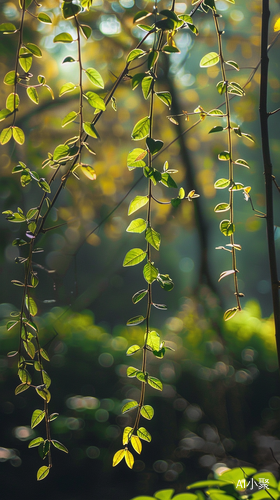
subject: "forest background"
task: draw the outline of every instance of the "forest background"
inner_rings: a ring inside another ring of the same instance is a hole
[[[217,42],[211,14],[197,10],[194,19],[199,35],[185,29],[175,39],[180,53],[163,54],[158,71],[159,90],[171,92],[173,99],[170,111],[162,102],[156,102],[155,135],[167,145],[174,140],[163,156],[178,173],[173,178],[187,193],[194,189],[201,197],[190,202],[186,200],[176,208],[170,205],[159,205],[154,208],[153,220],[162,237],[160,256],[156,262],[170,274],[175,285],[171,293],[159,289],[157,300],[167,304],[167,311],[153,310],[152,325],[175,351],[168,351],[164,358],[150,361],[149,370],[163,381],[163,392],[149,391],[147,397],[156,412],[149,426],[153,441],[143,444],[143,451],[130,471],[123,463],[112,469],[112,457],[120,447],[122,429],[131,423],[131,416],[120,413],[125,400],[137,399],[138,385],[126,377],[127,361],[126,352],[131,343],[141,343],[142,326],[126,326],[127,320],[138,312],[130,297],[144,284],[138,268],[122,268],[124,256],[141,237],[125,232],[130,221],[127,212],[131,199],[143,193],[145,180],[138,170],[127,170],[127,154],[137,145],[130,140],[134,124],[148,112],[140,87],[131,91],[131,77],[124,78],[97,127],[100,138],[91,143],[97,156],[89,156],[96,173],[96,180],[90,180],[81,174],[79,181],[73,176],[69,179],[48,219],[49,225],[64,225],[43,235],[39,244],[45,251],[36,257],[40,282],[35,294],[43,343],[50,355],[49,374],[52,380],[51,410],[61,414],[52,424],[53,437],[68,446],[69,455],[53,450],[53,471],[44,482],[35,483],[36,471],[41,461],[36,450],[27,448],[28,442],[37,435],[37,429],[30,429],[31,413],[38,405],[38,397],[30,391],[15,395],[16,361],[5,354],[17,348],[17,333],[6,329],[8,315],[20,307],[21,291],[10,282],[22,278],[22,269],[15,261],[23,252],[11,242],[22,234],[18,226],[1,217],[1,330],[0,382],[1,386],[1,488],[12,497],[40,494],[40,498],[69,499],[86,498],[93,494],[98,499],[129,498],[170,486],[178,492],[184,491],[186,483],[206,477],[218,462],[231,467],[249,464],[277,473],[280,450],[279,429],[280,401],[268,263],[265,220],[255,216],[250,204],[240,192],[235,205],[236,240],[243,248],[238,254],[239,279],[243,310],[225,324],[222,313],[232,305],[234,289],[228,278],[218,283],[218,277],[228,266],[228,253],[214,248],[225,244],[214,208],[221,200],[213,182],[224,175],[224,165],[216,159],[223,141],[220,134],[209,134],[209,129],[220,122],[208,117],[187,133],[199,114],[187,116],[200,106],[209,111],[224,102],[215,87],[219,79],[219,67],[200,68],[199,61],[208,51],[217,51]],[[44,75],[54,94],[54,101],[46,88],[38,89],[40,100],[36,106],[23,92],[15,124],[24,130],[27,141],[21,146],[11,141],[0,150],[1,178],[0,190],[1,212],[21,206],[25,212],[39,203],[40,192],[31,184],[23,188],[12,169],[20,160],[48,179],[50,170],[41,166],[48,153],[75,133],[76,122],[63,129],[60,123],[77,101],[77,91],[59,96],[60,89],[67,82],[76,80],[77,74],[72,64],[62,62],[65,57],[76,57],[76,44],[53,43],[54,37],[64,31],[73,33],[72,21],[62,19],[57,2],[45,1],[42,9],[53,19],[51,25],[30,17],[24,28],[25,37],[42,48],[43,57],[33,60],[32,72]],[[260,60],[261,1],[231,3],[220,0],[215,2],[225,31],[223,40],[226,57],[238,62],[241,71],[234,77],[242,87],[248,82],[245,96],[231,100],[232,120],[253,137],[255,142],[236,137],[234,141],[235,155],[248,161],[250,169],[240,168],[239,177],[244,186],[250,185],[254,208],[265,212],[264,182],[258,113],[260,72],[252,73]],[[134,15],[141,9],[152,10],[153,2],[126,0],[115,2],[96,1],[79,17],[93,29],[90,38],[82,43],[83,65],[97,69],[105,83],[104,97],[123,70],[127,55],[137,44],[143,35],[133,22]],[[279,108],[279,40],[270,51],[268,110]],[[17,43],[16,36],[0,35],[0,80],[13,69]],[[279,114],[270,116],[270,144],[276,179],[279,174]],[[19,23],[20,14],[17,2],[3,2],[0,6],[1,22]],[[272,28],[279,17],[279,1],[271,1],[270,42],[276,36]],[[279,251],[279,201],[275,194],[275,241]],[[193,6],[176,1],[175,13],[188,14]],[[10,90],[2,84],[0,97],[2,109]],[[159,200],[167,196],[162,186],[156,193]],[[170,8],[169,3],[159,2],[159,10]],[[179,190],[174,188],[171,196],[176,198]]]

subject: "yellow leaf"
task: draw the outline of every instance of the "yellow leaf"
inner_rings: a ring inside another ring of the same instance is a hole
[[[132,454],[129,450],[125,449],[124,452],[125,456],[125,460],[128,467],[132,469],[134,464],[134,458]]]
[[[131,435],[131,431],[133,430],[132,427],[125,427],[125,428],[123,432],[123,445],[124,445],[128,444],[130,435]]]
[[[117,451],[114,456],[113,459],[113,467],[114,467],[119,464],[124,457],[125,455],[125,450],[123,449],[118,451]]]
[[[141,454],[142,448],[142,444],[138,436],[133,436],[135,435],[131,436],[131,443],[135,451],[139,454]]]
[[[279,18],[274,25],[274,31],[277,32],[275,31],[280,31],[280,18]]]

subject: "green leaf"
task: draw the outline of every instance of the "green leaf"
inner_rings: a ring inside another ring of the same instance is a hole
[[[129,170],[132,170],[137,167],[145,167],[146,165],[144,161],[143,160],[146,156],[147,155],[147,151],[143,149],[139,148],[135,148],[128,154],[127,161],[127,166]]]
[[[126,255],[123,262],[123,267],[133,266],[138,264],[143,261],[146,257],[146,251],[143,250],[139,248],[135,248],[131,250],[130,250]]]
[[[234,68],[238,71],[239,71],[239,67],[237,63],[235,61],[229,60],[230,61],[225,61],[225,65],[226,64]]]
[[[143,78],[145,78],[146,74],[144,73],[136,73],[132,78],[131,82],[132,86],[132,90],[135,90],[140,83],[142,82]]]
[[[214,109],[208,112],[209,115],[213,115],[219,117],[223,117],[224,115],[222,111],[218,109]]]
[[[53,159],[54,161],[58,161],[67,159],[70,149],[68,145],[61,144],[55,148],[53,155]]]
[[[23,48],[20,49],[19,62],[20,66],[21,66],[25,73],[28,73],[32,65],[32,54],[25,49]]]
[[[137,315],[139,316],[136,316],[128,320],[126,324],[128,326],[135,326],[142,323],[145,319],[142,315]]]
[[[146,376],[142,371],[138,370],[136,374],[136,378],[140,381],[146,383]]]
[[[230,205],[227,203],[220,203],[214,208],[214,212],[224,212],[229,210],[230,209]]]
[[[230,189],[233,190],[243,190],[244,188],[244,184],[240,183],[234,183],[231,187]]]
[[[210,480],[199,481],[187,486],[187,490],[191,489],[206,488],[218,486],[216,487],[223,486],[226,484],[226,481],[209,479]]]
[[[20,100],[18,94],[12,93],[7,97],[6,102],[6,106],[7,110],[12,112],[16,109],[18,108]],[[4,111],[6,110],[1,110]]]
[[[63,118],[62,123],[62,127],[64,127],[66,126],[75,120],[78,114],[77,112],[73,111],[72,111],[69,113]]]
[[[153,78],[152,76],[145,76],[142,80],[141,84],[142,88],[142,90],[144,98],[145,99],[147,100],[150,94],[152,88]]]
[[[142,233],[146,228],[147,224],[145,220],[141,218],[139,218],[134,220],[129,224],[129,225],[126,230],[128,232],[138,233]]]
[[[62,64],[67,63],[77,62],[76,61],[72,56],[68,56],[64,58],[62,62]]]
[[[230,82],[229,85],[229,93],[237,95],[241,95],[241,96],[245,95],[245,93],[243,89],[238,83],[234,82]]]
[[[66,453],[68,453],[68,450],[65,445],[64,445],[60,442],[56,440],[51,440],[52,445],[61,451],[62,451]]]
[[[26,43],[25,46],[28,51],[32,53],[35,57],[40,58],[42,57],[42,53],[40,48],[36,45],[33,43]]]
[[[68,32],[63,32],[53,38],[53,43],[71,43],[73,42],[73,38],[72,38],[71,34],[67,33]]]
[[[208,67],[216,65],[219,61],[219,55],[215,52],[210,52],[203,57],[200,62],[200,67]]]
[[[126,63],[128,63],[145,55],[147,53],[141,49],[133,49],[128,55],[126,61]]]
[[[148,56],[148,62],[147,60],[148,65],[148,69],[149,69],[153,68],[157,61],[159,56],[159,52],[156,50],[151,50],[151,51]]]
[[[138,405],[137,401],[133,400],[127,403],[122,407],[121,412],[124,413],[132,409],[137,407]]]
[[[235,164],[241,165],[247,168],[250,168],[248,163],[244,160],[242,159],[238,159],[234,161],[234,165]]]
[[[222,153],[218,154],[218,158],[219,160],[224,161],[230,160],[230,153],[227,151],[223,151],[225,152],[220,152]]]
[[[155,331],[151,331],[149,332],[148,333],[147,340],[147,344],[151,349],[153,351],[159,351],[160,347],[161,341],[159,334]]]
[[[221,95],[225,93],[227,89],[227,82],[221,81],[217,83],[216,87],[219,94]]]
[[[59,98],[60,97],[65,94],[74,90],[75,90],[76,86],[76,85],[71,82],[69,82],[65,84],[61,87],[59,94]]]
[[[142,10],[138,12],[137,13],[134,17],[133,21],[134,23],[138,21],[142,20],[151,15],[152,15],[151,12],[149,12],[145,10]]]
[[[23,383],[23,384],[18,385],[15,389],[15,395],[17,395],[26,390],[29,389],[30,385],[28,384]]]
[[[31,101],[35,103],[35,104],[39,104],[39,96],[37,91],[35,87],[28,87],[26,90],[27,94]]]
[[[59,413],[52,413],[49,418],[49,420],[50,422],[56,420],[59,415]]]
[[[165,45],[164,46],[162,49],[163,52],[168,53],[178,53],[182,52],[175,46]]]
[[[144,427],[140,427],[137,431],[137,434],[139,438],[148,442],[151,442],[151,438],[152,439],[150,434]]]
[[[154,282],[157,278],[158,274],[158,270],[153,266],[151,262],[147,262],[144,267],[143,272],[144,277],[147,282],[148,283],[150,284]]]
[[[155,389],[158,390],[162,391],[163,386],[160,380],[154,377],[150,377],[149,375],[148,380],[148,384]]]
[[[149,290],[142,289],[144,290],[141,290],[135,293],[132,298],[132,302],[135,304],[137,303],[144,298],[148,291]]]
[[[33,448],[38,446],[45,441],[44,440],[42,437],[38,437],[34,439],[29,443],[28,448]]]
[[[137,373],[138,373],[141,371],[136,368],[131,366],[127,368],[127,377],[132,378],[136,377]]]
[[[160,246],[161,240],[160,234],[150,227],[149,226],[146,230],[145,235],[145,239],[157,250],[159,250]]]
[[[51,380],[49,376],[45,370],[42,370],[42,373],[43,381],[47,389],[49,388],[51,384]]]
[[[162,148],[164,143],[160,140],[155,140],[147,136],[146,143],[151,154],[153,155],[160,151]]]
[[[38,409],[39,410],[34,410],[34,411],[31,418],[31,427],[32,429],[36,427],[45,417],[45,411],[40,410]]]
[[[135,344],[135,345],[130,346],[127,350],[126,353],[127,356],[130,356],[134,354],[140,350],[141,349],[140,346]]]
[[[133,140],[140,140],[148,136],[150,131],[150,118],[151,117],[147,116],[137,122],[133,130],[131,135]]]
[[[74,18],[81,10],[81,8],[80,6],[68,1],[64,1],[61,8],[62,10],[63,17],[65,20]]]
[[[177,188],[177,185],[173,179],[170,175],[170,174],[166,172],[161,176],[161,180],[160,182],[167,187],[172,188]]]
[[[174,284],[172,280],[169,276],[170,275],[159,274],[157,278],[157,280],[162,288],[167,291],[171,291],[174,287]]]
[[[41,398],[47,401],[48,404],[50,400],[51,399],[51,395],[47,388],[40,388],[43,386],[37,386],[36,389],[36,391]]]
[[[37,480],[40,481],[38,480],[43,480],[49,473],[50,472],[50,468],[47,466],[42,466],[42,468],[41,466],[37,472]]]
[[[87,25],[80,25],[80,29],[81,33],[86,40],[88,40],[90,38],[92,31],[91,27]]]
[[[154,409],[149,405],[144,405],[141,409],[141,415],[148,420],[151,420],[153,418],[154,414]]]
[[[44,350],[46,349],[41,348],[40,351],[41,355],[46,361],[50,361],[49,357],[46,351]]]
[[[39,13],[38,18],[39,21],[46,24],[52,24],[52,19],[45,13]]]
[[[44,191],[48,193],[51,193],[51,189],[47,181],[43,178],[41,178],[38,182],[39,187]]]
[[[171,92],[165,91],[161,92],[157,92],[156,95],[164,104],[170,108],[172,103],[172,97],[170,93]]]
[[[214,187],[217,189],[224,189],[230,186],[230,181],[229,179],[221,178],[214,183]]]
[[[10,140],[13,134],[12,129],[10,126],[9,128],[5,128],[1,131],[0,138],[0,144],[4,145],[5,144]]]
[[[7,108],[0,110],[0,121],[2,121],[12,114],[12,112],[15,110],[5,109]]]
[[[106,107],[103,99],[97,94],[93,92],[90,91],[85,94],[87,98],[89,104],[94,108],[104,111],[106,110]]]
[[[36,315],[38,311],[37,306],[33,298],[26,295],[25,298],[25,304],[27,309],[31,315],[31,316],[35,316]]]
[[[19,321],[17,320],[12,320],[14,321],[9,321],[6,325],[7,331],[9,331],[19,323]]]
[[[98,138],[98,135],[96,130],[93,124],[90,123],[92,122],[84,122],[83,124],[83,128],[87,135],[88,135],[96,139]]]
[[[268,485],[269,483],[269,487],[277,489],[278,485],[278,484],[274,476],[271,472],[259,472],[261,473],[254,474],[253,479],[259,482],[260,484],[263,479],[269,480],[267,482]]]
[[[228,220],[222,220],[220,224],[220,230],[225,236],[229,236],[233,234],[235,231],[235,225]]]
[[[92,83],[96,86],[102,88],[104,88],[104,83],[102,77],[98,71],[93,68],[88,68],[85,72],[87,76],[91,83]]]
[[[130,203],[128,211],[128,215],[130,215],[132,214],[144,206],[148,203],[148,197],[146,196],[136,196]]]
[[[16,142],[21,145],[24,144],[25,140],[25,136],[23,130],[21,128],[14,126],[13,128],[12,126],[12,131],[13,137]]]
[[[4,23],[0,24],[0,32],[2,32],[4,34],[11,34],[16,32],[17,30],[14,24],[10,23]]]
[[[208,133],[210,134],[211,133],[220,132],[224,130],[222,126],[217,126],[213,127]]]
[[[16,77],[19,75],[16,75],[15,71],[9,71],[5,76],[3,82],[7,85],[15,85],[16,81]]]

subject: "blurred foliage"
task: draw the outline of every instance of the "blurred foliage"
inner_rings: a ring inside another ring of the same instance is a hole
[[[36,257],[41,284],[35,292],[40,314],[39,325],[51,356],[50,373],[54,383],[52,404],[61,415],[53,424],[55,439],[62,439],[71,452],[66,458],[54,453],[54,461],[60,462],[53,472],[53,478],[43,487],[32,485],[32,494],[45,498],[75,500],[93,495],[101,499],[121,498],[128,500],[134,495],[145,494],[172,483],[178,493],[184,491],[187,483],[201,479],[216,463],[224,462],[230,467],[254,463],[277,474],[280,445],[279,426],[280,404],[273,324],[271,310],[264,221],[256,217],[242,198],[236,205],[236,223],[242,251],[238,265],[241,287],[249,299],[241,313],[225,324],[221,322],[222,311],[233,292],[224,281],[219,286],[219,297],[199,281],[202,253],[207,249],[210,275],[215,283],[228,258],[225,252],[213,251],[222,242],[213,208],[221,200],[213,185],[216,178],[223,176],[223,167],[216,157],[220,149],[216,136],[208,135],[208,119],[183,136],[191,157],[185,159],[177,140],[168,150],[170,166],[179,170],[175,180],[186,186],[186,192],[195,186],[187,185],[186,169],[192,169],[205,216],[208,248],[201,248],[193,205],[187,202],[176,210],[168,205],[155,210],[154,221],[163,236],[161,261],[171,274],[176,286],[169,299],[167,312],[153,313],[152,325],[175,350],[162,361],[153,360],[152,371],[164,381],[162,394],[148,393],[161,420],[150,421],[154,440],[130,472],[122,464],[119,471],[111,470],[111,461],[123,428],[130,423],[130,415],[119,415],[125,400],[137,397],[138,386],[126,377],[127,360],[125,353],[129,344],[142,342],[141,327],[124,328],[127,318],[136,314],[130,299],[139,275],[122,269],[123,257],[131,245],[124,233],[128,224],[127,209],[131,194],[97,231],[88,236],[121,201],[138,178],[138,171],[128,172],[126,165],[127,153],[133,146],[129,139],[133,126],[143,115],[143,102],[139,88],[132,92],[129,77],[120,86],[116,95],[117,111],[108,108],[98,126],[100,140],[94,142],[96,181],[70,179],[49,219],[50,224],[67,223],[54,233],[47,232],[39,243],[46,251]],[[71,64],[61,64],[68,54],[76,57],[74,45],[52,44],[53,37],[70,25],[61,19],[58,2],[45,0],[44,9],[53,19],[53,26],[42,25],[32,18],[25,29],[30,41],[42,45],[43,58],[34,60],[34,73],[44,74],[56,97],[53,102],[46,89],[41,89],[39,105],[31,107],[20,90],[21,106],[16,122],[24,129],[27,140],[23,147],[7,144],[0,151],[1,178],[0,191],[1,210],[14,209],[19,205],[27,210],[39,203],[40,191],[27,186],[24,191],[11,171],[19,159],[44,176],[49,175],[40,166],[53,146],[66,140],[70,134],[61,126],[62,118],[71,110],[77,97],[75,93],[58,97],[61,86],[69,80],[76,82]],[[0,332],[1,436],[0,460],[3,473],[1,490],[25,497],[37,462],[37,450],[26,451],[28,441],[38,433],[30,428],[30,407],[36,408],[35,396],[24,394],[14,397],[15,369],[13,359],[6,359],[6,353],[16,347],[16,332],[6,332],[6,318],[20,305],[20,293],[10,283],[11,276],[20,280],[21,271],[13,260],[20,254],[11,242],[22,234],[17,227],[11,229],[1,217],[1,247],[0,260],[2,281],[0,314],[3,320]],[[186,129],[195,117],[187,121],[183,111],[192,112],[199,105],[209,110],[221,103],[215,88],[219,75],[217,66],[200,71],[199,62],[207,47],[216,51],[216,40],[209,17],[197,11],[195,21],[200,33],[198,37],[182,31],[177,42],[182,54],[165,55],[166,65],[161,68],[159,82],[163,90],[175,91],[182,116],[177,118],[179,126],[166,119],[166,110],[158,102],[155,129],[166,145],[177,137],[179,128]],[[93,29],[90,43],[83,42],[84,65],[96,67],[103,77],[106,93],[123,69],[126,56],[143,35],[133,24],[134,13],[143,8],[151,9],[152,2],[128,0],[113,1],[95,0],[91,9],[81,16]],[[226,31],[225,52],[239,62],[238,82],[243,86],[259,61],[261,13],[259,0],[234,5],[219,0]],[[258,108],[259,76],[257,71],[246,89],[246,98],[232,100],[234,119],[256,137],[256,145],[233,139],[237,157],[247,157],[251,170],[242,169],[242,183],[252,185],[252,198],[257,209],[264,210],[264,193],[259,136]],[[270,52],[269,109],[279,108],[280,95],[278,43]],[[13,68],[16,40],[0,36],[0,77]],[[279,176],[279,156],[280,148],[277,115],[272,115],[270,124],[272,160]],[[1,2],[1,22],[19,22],[17,1]],[[271,40],[275,20],[280,16],[278,0],[271,2]],[[279,200],[275,200],[275,235],[279,251]],[[178,12],[188,13],[191,6],[179,1]],[[0,101],[5,102],[9,90],[1,86]],[[158,198],[164,198],[164,188],[158,188]],[[68,128],[74,136],[76,124],[72,123]],[[140,193],[141,180],[132,195]]]

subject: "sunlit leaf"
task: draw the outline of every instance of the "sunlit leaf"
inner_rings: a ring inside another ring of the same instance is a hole
[[[17,30],[14,24],[10,23],[4,23],[0,24],[0,32],[2,32],[4,34],[11,34],[16,32]]]
[[[230,205],[227,203],[219,203],[219,204],[215,206],[214,211],[217,212],[224,212],[229,210],[230,209]]]
[[[155,331],[151,331],[149,332],[148,333],[147,340],[147,344],[151,349],[153,351],[158,351],[160,348],[161,340],[159,334]]]
[[[62,123],[62,127],[64,127],[66,126],[75,120],[78,114],[77,112],[73,111],[72,111],[69,113],[63,118]]]
[[[128,320],[126,324],[128,326],[134,326],[142,323],[145,319],[142,315],[137,315],[139,316],[136,316]]]
[[[148,380],[148,384],[152,387],[157,390],[162,391],[163,386],[161,381],[155,377],[150,377],[149,375]]]
[[[141,49],[133,49],[128,55],[126,61],[126,63],[128,63],[145,55],[147,53]]]
[[[145,265],[143,270],[143,274],[146,281],[150,284],[157,279],[158,273],[158,271],[149,260]]]
[[[41,398],[47,401],[48,404],[50,400],[51,399],[51,395],[47,388],[41,388],[41,386],[37,386],[36,389],[36,391]]]
[[[170,108],[172,103],[172,97],[170,93],[171,92],[165,91],[161,92],[156,92],[156,96],[167,106]]]
[[[128,232],[138,233],[142,233],[146,228],[147,224],[145,220],[140,218],[133,220],[129,225],[126,230]]]
[[[127,466],[131,469],[133,468],[134,462],[134,458],[132,454],[129,450],[125,449],[125,459]]]
[[[33,43],[26,43],[25,45],[26,49],[28,49],[35,57],[40,58],[42,57],[42,53],[40,48],[36,45]]]
[[[131,444],[135,451],[139,454],[141,454],[142,448],[142,444],[138,436],[132,435],[131,438]]]
[[[42,12],[38,14],[38,20],[43,23],[48,24],[52,24],[52,20],[49,15],[46,15],[48,14]]]
[[[220,230],[225,236],[229,236],[233,234],[235,231],[235,225],[228,220],[222,220],[220,224]]]
[[[129,444],[128,443],[130,438],[133,431],[133,428],[131,427],[125,427],[125,429],[123,431],[123,445]]]
[[[13,134],[12,127],[8,127],[10,128],[5,128],[1,131],[0,138],[0,144],[4,145],[5,144],[10,140]]]
[[[71,34],[67,33],[68,32],[63,32],[54,37],[53,42],[54,43],[59,43],[57,42],[64,43],[71,43],[73,42],[73,38],[72,38]]]
[[[98,138],[98,135],[96,130],[93,124],[90,123],[92,122],[84,122],[83,124],[83,128],[87,135],[88,135],[96,139]]]
[[[137,401],[133,400],[134,401],[131,401],[127,403],[122,407],[121,412],[124,413],[137,407],[138,405]]]
[[[230,181],[229,179],[221,178],[222,179],[218,179],[214,184],[214,187],[217,189],[224,189],[230,186]]]
[[[150,227],[149,226],[146,230],[145,235],[145,239],[157,250],[159,250],[160,246],[161,240],[160,234]]]
[[[140,140],[148,136],[148,135],[150,131],[150,118],[151,117],[147,116],[137,122],[133,130],[131,135],[133,140]]]
[[[112,463],[113,467],[114,467],[119,464],[124,457],[125,455],[125,450],[123,449],[118,451],[114,454],[113,461],[113,465]]]
[[[32,102],[36,103],[34,104],[39,104],[39,96],[37,91],[35,87],[28,87],[26,91],[28,96]]]
[[[137,430],[137,434],[139,438],[148,442],[151,442],[151,436],[149,432],[143,427],[141,427]]]
[[[136,196],[130,203],[128,211],[128,215],[130,215],[132,214],[144,206],[148,203],[148,197],[146,196]]]
[[[138,264],[143,261],[146,257],[146,251],[143,250],[139,248],[133,248],[135,249],[131,249],[126,255],[123,262],[123,267],[133,266]]]
[[[40,481],[38,480],[42,480],[49,474],[50,468],[48,466],[42,466],[42,468],[41,466],[37,472],[37,480]]]
[[[61,87],[59,94],[59,98],[60,97],[65,94],[74,90],[75,90],[76,86],[76,85],[71,82],[69,82],[65,84]]]
[[[135,345],[130,346],[127,350],[126,353],[127,356],[130,356],[134,354],[140,350],[141,349],[140,346],[135,344]]]
[[[203,57],[200,62],[200,67],[208,67],[216,65],[219,61],[219,55],[215,52],[210,52]]]
[[[93,92],[88,92],[84,95],[86,95],[88,102],[92,107],[100,110],[105,111],[106,107],[106,106],[103,99],[97,94]]]
[[[44,440],[42,437],[38,437],[34,439],[29,443],[28,448],[33,448],[38,446],[45,441]]]
[[[145,418],[149,420],[151,420],[153,418],[154,414],[154,409],[149,405],[144,405],[141,409],[141,415]]]
[[[16,76],[17,76],[14,70],[9,72],[5,75],[3,82],[7,85],[14,85],[16,81]]]
[[[26,295],[25,298],[25,304],[27,309],[31,315],[32,316],[36,316],[38,309],[36,304],[33,298]]]
[[[132,298],[132,302],[135,304],[144,298],[148,291],[148,290],[143,289],[145,290],[141,290],[135,293]]]
[[[230,319],[235,315],[238,310],[237,306],[227,310],[224,314],[224,320],[226,321]]]
[[[64,445],[60,442],[56,440],[51,440],[52,445],[61,451],[62,451],[66,453],[68,453],[68,450],[65,445]]]
[[[92,68],[88,68],[85,72],[87,76],[91,83],[92,83],[96,86],[102,88],[104,88],[104,82],[102,77],[98,71],[96,69]]]
[[[45,415],[45,411],[41,410],[34,410],[34,411],[31,418],[31,426],[32,430],[34,428],[44,419]]]

